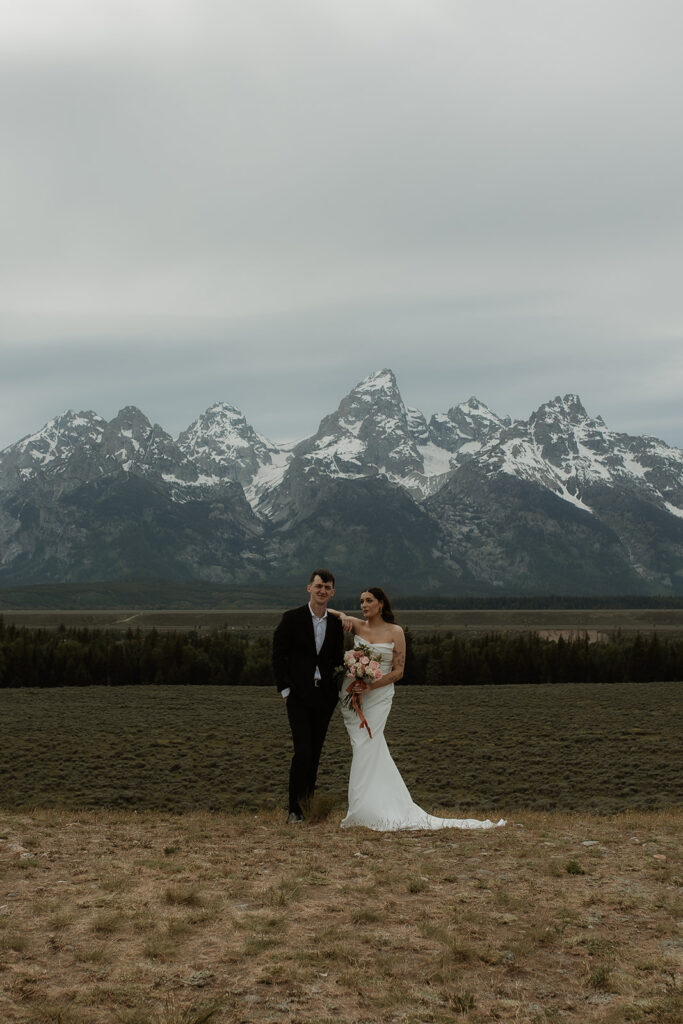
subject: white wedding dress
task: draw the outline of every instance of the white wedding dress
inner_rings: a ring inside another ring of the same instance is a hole
[[[447,828],[470,829],[485,829],[505,825],[506,821],[502,819],[495,823],[489,820],[440,818],[429,814],[415,804],[390,754],[384,735],[384,729],[391,707],[394,694],[394,684],[389,684],[365,693],[362,700],[362,709],[371,730],[371,739],[366,728],[359,728],[360,721],[352,707],[344,707],[343,700],[346,695],[346,684],[343,683],[340,694],[342,715],[352,744],[352,757],[348,793],[349,808],[346,816],[341,823],[341,827],[362,826],[379,831],[414,830],[433,830]],[[356,636],[356,647],[360,644],[369,648],[380,663],[384,675],[392,670],[394,643],[381,643],[371,644]]]

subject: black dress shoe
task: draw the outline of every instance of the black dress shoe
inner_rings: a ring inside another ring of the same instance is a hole
[[[287,820],[287,824],[299,823],[304,821],[304,816],[301,814],[293,811],[289,813]]]

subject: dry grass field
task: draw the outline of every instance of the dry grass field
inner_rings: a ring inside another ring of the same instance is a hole
[[[450,816],[507,817],[508,826],[489,832],[380,833],[340,830],[350,755],[340,716],[334,717],[321,766],[319,796],[303,826],[284,825],[283,799],[290,744],[282,703],[271,688],[215,686],[74,687],[0,690],[0,1024],[483,1024],[681,1024],[681,999],[681,683],[398,688],[386,737],[414,797],[430,811]],[[674,619],[635,625],[631,613],[594,613],[542,612],[535,625],[508,612],[424,612],[411,628],[473,631],[680,628]],[[120,621],[115,628],[209,629],[221,624],[180,614],[184,621]],[[99,626],[90,613],[77,613],[80,625]],[[649,618],[681,612],[638,612]],[[248,628],[271,629],[270,618]]]
[[[279,810],[240,814],[38,810],[31,813],[0,812],[0,1020],[5,1024],[314,1024],[452,1024],[573,1022],[577,1024],[680,1024],[680,813],[669,811],[604,816],[523,811],[510,813],[507,827],[490,832],[383,833],[338,829],[339,815],[321,800],[306,824],[287,827]]]

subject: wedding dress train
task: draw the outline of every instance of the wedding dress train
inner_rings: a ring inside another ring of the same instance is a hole
[[[359,719],[352,708],[341,705],[342,714],[352,745],[352,762],[349,781],[348,796],[349,805],[347,814],[341,823],[341,827],[362,826],[379,831],[412,830],[433,830],[446,828],[469,829],[487,829],[507,824],[504,818],[495,823],[489,820],[440,818],[427,813],[414,802],[390,754],[384,735],[384,728],[393,702],[394,684],[389,684],[363,694],[362,708],[372,734],[371,739],[366,728],[359,728]],[[394,643],[377,643],[372,645],[356,636],[356,646],[361,644],[371,650],[374,658],[380,662],[383,674],[391,672]],[[343,684],[340,696],[341,701],[347,695]]]

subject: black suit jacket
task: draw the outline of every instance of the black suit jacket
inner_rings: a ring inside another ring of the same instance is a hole
[[[321,699],[336,701],[338,693],[334,672],[343,663],[344,649],[344,634],[340,619],[336,616],[328,614],[325,639],[320,651],[316,653],[315,636],[309,604],[285,612],[274,633],[273,650],[273,668],[278,692],[290,686],[294,695],[307,701]],[[317,688],[314,682],[316,664],[320,670],[321,678]]]

